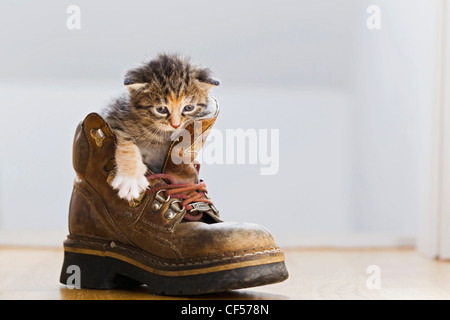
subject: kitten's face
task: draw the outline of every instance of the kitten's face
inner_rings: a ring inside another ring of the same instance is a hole
[[[200,89],[196,86],[189,88],[189,86],[177,93],[173,92],[165,93],[155,86],[149,85],[147,88],[131,89],[130,96],[133,111],[138,117],[142,123],[149,127],[165,132],[172,132],[179,128],[183,128],[188,124],[198,119],[206,117],[215,111],[209,103],[208,90]]]
[[[210,105],[208,94],[212,87],[219,85],[218,81],[211,78],[209,70],[192,65],[188,60],[172,55],[161,55],[156,59],[151,61],[138,68],[128,71],[125,81],[130,93],[131,108],[143,126],[160,132],[172,133],[179,128],[184,128],[188,124],[198,119],[213,115],[215,108]]]

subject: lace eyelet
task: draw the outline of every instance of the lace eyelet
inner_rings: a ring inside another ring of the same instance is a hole
[[[176,217],[179,213],[181,213],[185,211],[185,207],[179,208],[174,204],[176,203],[180,203],[181,205],[181,201],[179,200],[175,200],[171,202],[169,207],[164,213],[164,217],[169,220],[171,220]]]

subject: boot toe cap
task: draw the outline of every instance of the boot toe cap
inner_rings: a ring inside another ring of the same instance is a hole
[[[179,249],[181,255],[186,258],[195,258],[204,256],[225,255],[241,254],[268,251],[278,248],[271,233],[265,228],[260,225],[251,223],[231,222],[224,222],[209,224],[198,222],[191,222],[178,225],[176,232],[177,238],[183,241],[176,245]]]

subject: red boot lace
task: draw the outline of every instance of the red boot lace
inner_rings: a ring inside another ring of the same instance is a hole
[[[184,184],[176,183],[175,179],[171,176],[167,174],[152,174],[145,176],[149,181],[155,179],[160,179],[167,180],[171,183],[152,187],[145,192],[148,194],[155,193],[161,190],[165,190],[166,196],[170,196],[175,198],[182,199],[182,206],[187,210],[193,209],[190,203],[197,202],[202,202],[207,203],[213,205],[213,202],[205,197],[205,192],[207,194],[206,183],[202,182],[195,184]],[[201,219],[204,214],[200,212],[196,214],[189,213],[185,213],[184,219],[191,221],[197,221]]]

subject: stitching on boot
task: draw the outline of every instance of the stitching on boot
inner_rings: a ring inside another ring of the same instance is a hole
[[[170,232],[174,227],[176,223],[176,222],[181,219],[176,220],[174,224],[170,227],[169,228],[165,227],[162,227],[157,225],[150,222],[144,218],[142,218],[139,220],[146,224],[157,229],[167,232]]]
[[[250,253],[244,253],[245,252],[252,251],[255,249],[237,251],[231,252],[234,254],[230,256],[224,256],[224,253],[220,259],[219,257],[222,255],[214,255],[203,257],[201,258],[208,258],[203,260],[181,263],[174,263],[162,262],[154,259],[142,253],[133,251],[133,254],[141,257],[145,260],[151,261],[152,263],[163,266],[170,266],[174,267],[183,266],[190,266],[202,264],[210,262],[218,262],[244,257],[261,255],[271,253],[283,252],[280,248],[275,246],[271,246],[261,250]],[[92,242],[86,240],[74,239],[73,241],[78,243],[85,244],[90,244],[98,247],[98,243]],[[127,250],[129,249],[118,244],[118,247],[123,250]],[[243,254],[235,254],[237,253],[241,253]],[[216,256],[217,258],[212,258]]]

